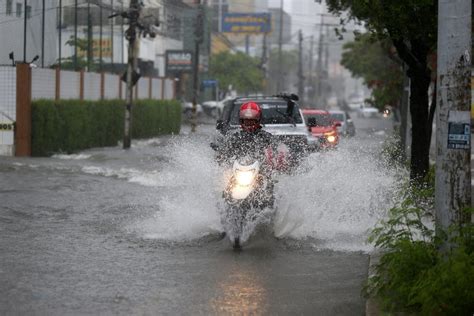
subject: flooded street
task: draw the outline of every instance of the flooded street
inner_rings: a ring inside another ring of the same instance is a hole
[[[75,155],[57,155],[50,158],[0,158],[0,314],[118,314],[158,315],[277,314],[364,315],[366,302],[361,296],[361,288],[367,277],[368,257],[371,247],[365,243],[367,232],[383,215],[392,203],[390,193],[396,185],[396,173],[377,161],[377,154],[391,123],[382,119],[360,119],[355,122],[357,129],[357,137],[343,140],[338,150],[309,155],[296,175],[280,175],[276,187],[276,213],[273,225],[265,230],[258,231],[244,246],[243,251],[234,251],[228,239],[222,237],[218,202],[221,198],[223,183],[222,171],[214,161],[209,142],[214,131],[211,125],[201,126],[197,135],[190,135],[186,127],[181,135],[134,142],[129,152],[118,147],[88,150]]]

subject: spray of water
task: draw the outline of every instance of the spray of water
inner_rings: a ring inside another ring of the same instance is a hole
[[[217,203],[220,199],[223,185],[222,175],[219,174],[217,165],[213,158],[213,152],[208,145],[210,141],[194,137],[180,137],[172,140],[167,144],[165,150],[171,161],[155,177],[155,186],[174,187],[174,191],[165,193],[159,201],[154,217],[142,222],[137,225],[145,238],[152,238],[176,241],[195,239],[221,231],[218,207]]]
[[[397,186],[397,170],[387,169],[376,154],[377,150],[367,151],[364,144],[353,141],[335,151],[311,154],[303,165],[298,175],[292,176],[283,176],[277,186],[277,192],[278,210],[275,222],[275,236],[282,238],[286,237],[311,240],[317,248],[328,248],[338,250],[361,251],[368,251],[372,247],[365,242],[369,231],[379,220],[383,218],[388,208],[392,206]]]
[[[276,209],[273,227],[274,235],[278,238],[289,238],[313,243],[316,248],[355,251],[368,251],[372,247],[365,242],[368,232],[385,214],[387,210],[393,203],[392,199],[397,188],[396,171],[386,168],[383,163],[377,163],[376,149],[367,151],[366,144],[354,140],[349,144],[343,144],[338,150],[313,154],[306,158],[298,173],[291,175],[280,175],[275,187],[276,199]],[[136,225],[143,237],[177,241],[196,239],[225,230],[221,222],[222,194],[225,178],[222,169],[215,163],[213,152],[208,145],[208,140],[194,137],[186,137],[173,139],[166,147],[171,162],[165,168],[155,175],[145,175],[154,178],[153,186],[174,186],[175,190],[162,196],[157,206],[157,211],[153,218],[143,221]],[[244,240],[251,235],[251,231],[245,231]]]

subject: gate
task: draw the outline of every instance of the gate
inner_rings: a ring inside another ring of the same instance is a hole
[[[16,67],[0,65],[0,156],[13,156],[15,152],[14,149],[14,130],[16,119]]]

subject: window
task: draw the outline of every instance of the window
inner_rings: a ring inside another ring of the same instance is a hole
[[[6,3],[6,15],[12,15],[12,0],[7,0]]]
[[[292,117],[288,117],[286,113],[287,109],[287,104],[285,101],[273,100],[256,100],[262,110],[262,124],[291,124],[293,123],[298,124],[303,123],[299,110],[296,104],[294,108]],[[240,106],[244,103],[236,103],[231,114],[230,123],[232,125],[240,125],[239,118]]]
[[[28,6],[27,4],[25,12],[27,18],[30,19],[31,17],[31,6]]]
[[[16,3],[16,15],[17,17],[21,17],[22,15],[22,4],[20,3]]]

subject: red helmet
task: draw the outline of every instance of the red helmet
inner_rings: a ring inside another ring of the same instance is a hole
[[[239,114],[240,122],[242,129],[248,132],[253,132],[260,128],[261,128],[260,121],[261,123],[262,112],[258,104],[254,102],[250,101],[250,102],[245,103],[241,106]]]

